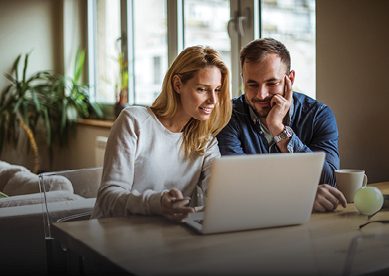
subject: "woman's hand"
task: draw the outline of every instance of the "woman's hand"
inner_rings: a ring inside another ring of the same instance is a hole
[[[161,197],[161,208],[163,216],[164,216],[170,220],[175,221],[180,221],[186,217],[189,213],[193,213],[195,209],[188,207],[189,201],[190,203],[190,198],[184,197],[181,191],[175,188],[171,188],[168,192],[164,192]]]

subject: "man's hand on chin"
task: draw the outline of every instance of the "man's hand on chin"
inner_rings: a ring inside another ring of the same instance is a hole
[[[338,206],[340,203],[343,207],[347,207],[347,202],[343,194],[338,189],[327,184],[322,184],[318,186],[314,204],[313,207],[313,212],[327,212],[334,211]]]

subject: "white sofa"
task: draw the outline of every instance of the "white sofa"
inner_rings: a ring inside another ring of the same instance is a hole
[[[1,236],[0,271],[1,275],[40,274],[46,273],[46,253],[43,215],[46,211],[43,197],[39,187],[39,177],[23,167],[13,165],[0,161],[0,191],[10,196],[6,198],[0,198],[0,230]],[[46,199],[52,221],[68,216],[92,210],[100,181],[102,168],[86,169],[57,172],[53,175],[45,177],[48,181],[46,186]]]

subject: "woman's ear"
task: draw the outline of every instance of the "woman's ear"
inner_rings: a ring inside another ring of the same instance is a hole
[[[181,87],[182,85],[180,77],[178,75],[174,75],[172,80],[174,91],[179,94],[180,94]]]

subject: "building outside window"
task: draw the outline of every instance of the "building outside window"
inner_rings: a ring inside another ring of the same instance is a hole
[[[314,98],[316,94],[316,65],[315,60],[316,56],[315,45],[315,0],[262,0],[262,12],[261,16],[262,20],[262,37],[272,37],[283,42],[290,52],[292,61],[292,67],[296,72],[296,78],[293,89],[306,94]]]
[[[184,3],[184,12],[183,16],[184,20],[184,47],[195,45],[204,45],[209,46],[219,51],[222,55],[224,61],[230,69],[231,67],[231,44],[227,29],[227,25],[230,18],[230,0],[186,0]]]
[[[134,75],[135,91],[132,92],[134,104],[150,105],[160,92],[164,73],[167,69],[168,65],[167,56],[167,20],[166,1],[158,0],[143,0],[141,1],[133,1],[133,42],[134,46],[133,51],[133,55],[129,54],[129,61],[134,65]],[[157,82],[154,80],[160,80]]]
[[[128,104],[150,105],[160,92],[163,79],[169,63],[183,48],[194,45],[208,45],[220,51],[231,73],[232,79],[232,96],[241,95],[239,51],[247,42],[259,37],[273,37],[283,42],[290,51],[292,59],[292,69],[296,70],[294,89],[315,98],[315,0],[254,0],[250,1],[228,0],[144,0],[140,1],[128,0],[88,0],[89,27],[88,25],[89,45],[88,53],[93,56],[94,62],[89,63],[89,74],[93,93],[97,102],[113,104],[118,99],[118,95],[123,84],[123,67],[127,73]]]

